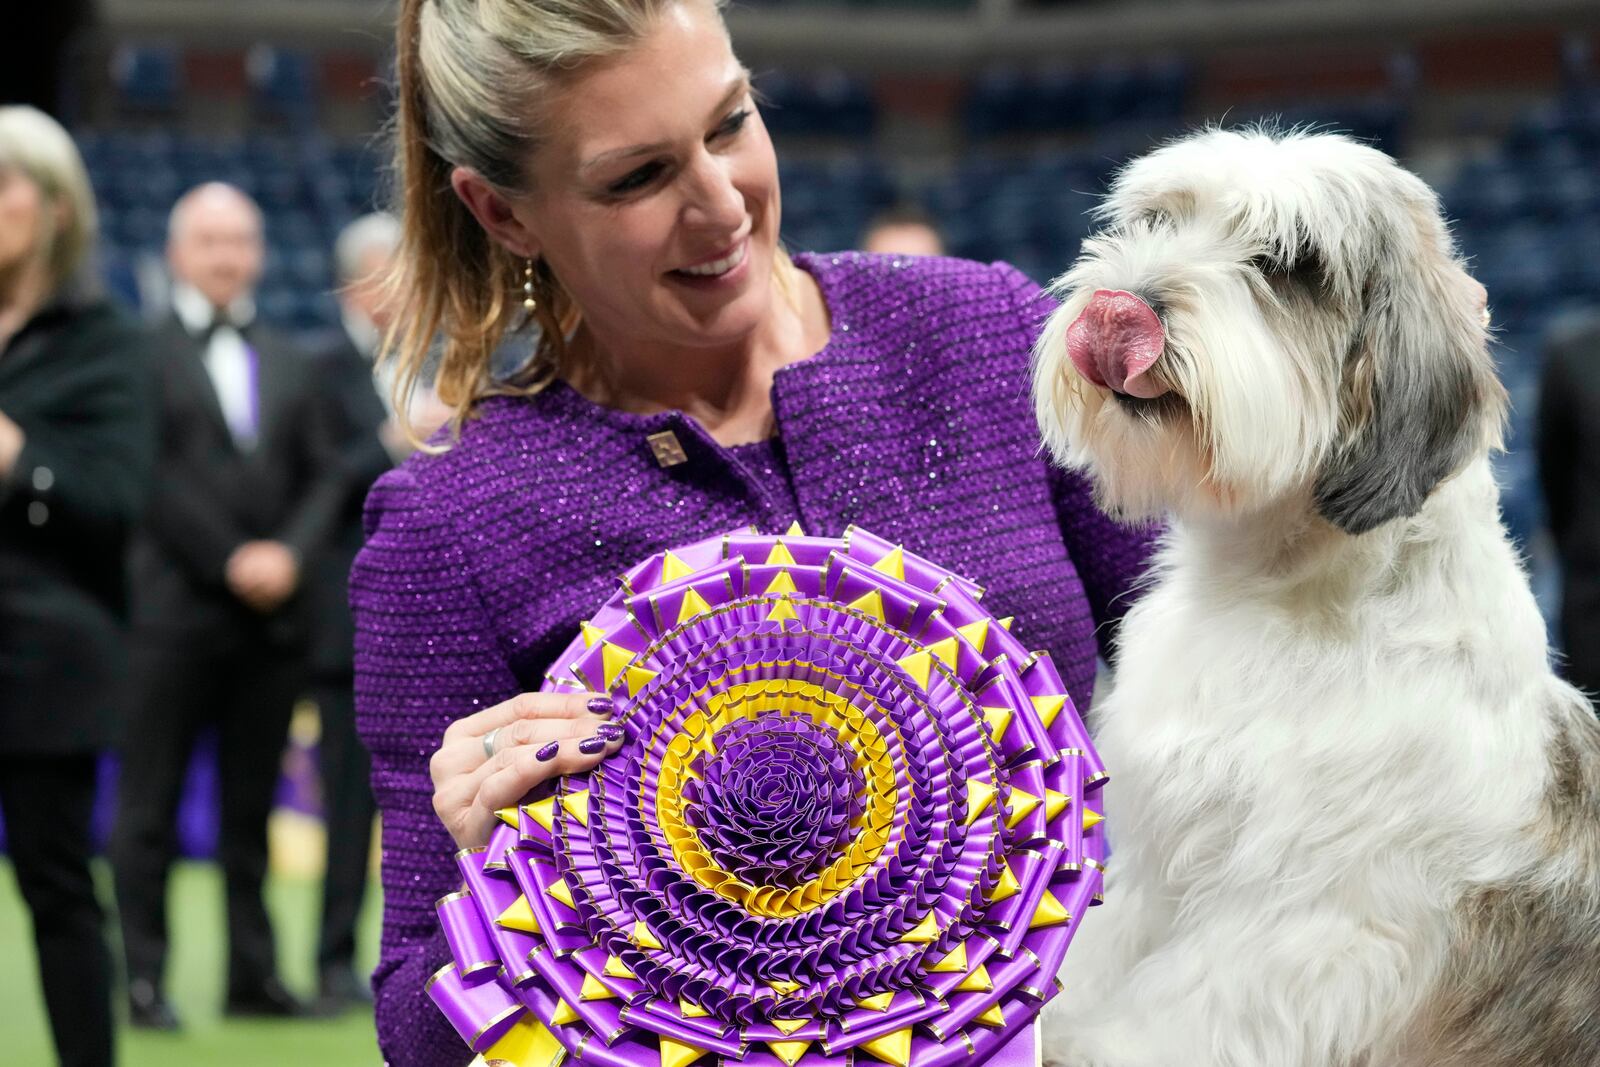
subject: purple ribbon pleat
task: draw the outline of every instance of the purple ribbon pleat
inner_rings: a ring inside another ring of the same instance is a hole
[[[437,913],[460,978],[469,984],[478,984],[500,970],[501,962],[477,901],[468,892],[460,892],[442,899],[437,906]]]
[[[430,980],[427,990],[430,997],[473,1051],[480,1052],[491,1046],[528,1010],[514,993],[496,980],[467,985],[453,965]]]

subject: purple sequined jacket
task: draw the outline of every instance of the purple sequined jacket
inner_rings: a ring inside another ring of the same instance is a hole
[[[464,1063],[472,1057],[424,993],[424,982],[450,958],[433,912],[436,900],[459,887],[452,842],[432,810],[428,761],[450,721],[540,686],[545,668],[610,592],[617,575],[652,552],[749,524],[776,533],[797,519],[806,531],[836,536],[855,523],[978,581],[995,616],[1016,615],[1016,633],[1053,656],[1080,710],[1088,704],[1099,640],[1105,642],[1148,555],[1152,534],[1115,525],[1094,507],[1086,484],[1041,459],[1028,390],[1028,352],[1051,303],[1029,279],[1007,265],[843,254],[795,257],[821,286],[832,320],[832,337],[821,354],[778,371],[771,396],[793,494],[779,494],[681,412],[641,416],[599,407],[560,382],[531,399],[489,398],[449,452],[415,457],[377,483],[367,503],[367,541],[351,575],[351,596],[357,624],[355,685],[360,732],[372,752],[374,789],[382,812],[385,908],[381,960],[374,977],[377,1029],[385,1058],[395,1067]],[[672,432],[687,458],[661,467],[646,438],[665,430]]]

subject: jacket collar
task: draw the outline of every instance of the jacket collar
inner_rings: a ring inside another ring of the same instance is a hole
[[[184,282],[176,282],[173,287],[172,301],[175,314],[187,332],[196,337],[204,336],[211,328],[217,317],[217,309],[193,286]],[[237,329],[243,330],[253,322],[256,314],[256,306],[250,294],[244,294],[232,301],[226,310],[226,320]]]

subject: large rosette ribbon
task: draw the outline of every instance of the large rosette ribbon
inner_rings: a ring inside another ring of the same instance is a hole
[[[843,1067],[880,1061],[900,1067],[1033,1063],[1034,1017],[1057,988],[1056,975],[1077,925],[1099,895],[1105,852],[1097,792],[1106,776],[1053,665],[978,605],[979,587],[859,528],[837,540],[790,532],[777,538],[742,531],[656,555],[637,566],[549,670],[545,689],[600,689],[615,697],[625,746],[590,774],[563,779],[518,808],[505,810],[488,846],[458,855],[465,886],[438,906],[454,960],[431,979],[428,991],[468,1043],[490,1063],[548,1067],[566,1059],[615,1067],[745,1064],[763,1067]]]

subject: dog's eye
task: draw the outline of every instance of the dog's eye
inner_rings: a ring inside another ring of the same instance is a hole
[[[1174,224],[1173,218],[1167,211],[1159,209],[1150,209],[1139,214],[1134,221],[1150,229],[1164,228],[1171,228]]]
[[[1278,253],[1264,253],[1251,258],[1250,265],[1270,281],[1293,281],[1312,287],[1320,286],[1324,280],[1323,264],[1315,249],[1307,243],[1296,250],[1293,265],[1289,265],[1284,256]]]

